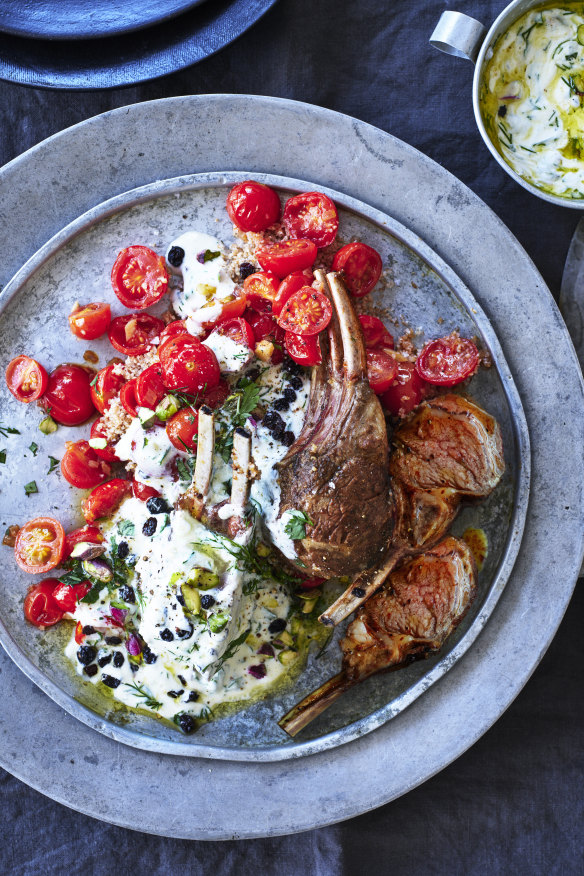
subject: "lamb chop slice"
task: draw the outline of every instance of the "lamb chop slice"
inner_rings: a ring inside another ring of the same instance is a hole
[[[341,672],[295,706],[278,724],[290,735],[294,736],[349,688],[373,674],[397,669],[439,650],[465,615],[476,593],[476,567],[470,550],[464,542],[449,536],[432,549],[407,561],[392,573],[383,588],[361,608],[341,641],[343,660]]]
[[[448,394],[422,403],[408,419],[394,433],[389,465],[396,505],[396,529],[383,561],[358,575],[347,589],[319,618],[325,625],[337,625],[375,592],[405,555],[419,552],[439,540],[444,535],[455,516],[463,498],[479,498],[488,495],[498,483],[504,471],[504,462],[500,429],[496,420],[482,409],[462,396]]]
[[[345,287],[337,274],[318,271],[314,274],[333,303],[333,315],[324,345],[323,364],[313,369],[308,409],[302,431],[284,458],[277,465],[281,493],[280,516],[293,509],[305,512],[314,523],[306,527],[306,537],[295,543],[298,559],[304,564],[307,574],[327,577],[358,574],[384,555],[393,527],[393,502],[389,484],[388,461],[389,452],[386,426],[380,403],[368,383],[365,347],[360,325]]]
[[[448,394],[422,403],[416,410],[415,414],[398,429],[394,436],[395,451],[391,454],[390,469],[392,474],[411,488],[425,490],[448,487],[456,490],[462,495],[478,498],[488,495],[498,483],[504,470],[504,463],[501,433],[497,421],[478,406],[462,396]]]

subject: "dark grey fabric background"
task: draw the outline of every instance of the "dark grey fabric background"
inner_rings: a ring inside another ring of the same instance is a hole
[[[405,797],[344,824],[294,837],[213,844],[146,836],[98,822],[60,806],[0,771],[0,805],[3,819],[0,867],[1,874],[109,874],[115,871],[144,873],[259,874],[334,876],[338,874],[584,874],[583,616],[584,594],[580,585],[554,642],[525,689],[497,724],[458,761]],[[140,87],[94,93],[48,92],[0,83],[0,165],[55,132],[105,110],[133,102],[174,95],[215,92],[260,93],[307,101],[347,113],[380,127],[409,142],[449,169],[487,202],[523,244],[557,297],[565,257],[579,214],[543,203],[516,186],[491,158],[474,127],[471,104],[472,65],[438,54],[426,41],[446,3],[441,0],[371,0],[352,3],[333,0],[281,0],[258,25],[225,50],[192,68]],[[452,5],[489,23],[503,7],[501,0],[460,0]],[[543,598],[554,600],[553,580]],[[253,130],[234,132],[234,136],[253,136]]]

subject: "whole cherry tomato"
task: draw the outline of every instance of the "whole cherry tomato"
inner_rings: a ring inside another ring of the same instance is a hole
[[[215,354],[198,339],[179,337],[162,351],[161,360],[164,384],[170,389],[181,389],[186,392],[195,394],[212,388],[218,384],[220,377],[220,370]]]
[[[110,364],[98,372],[91,385],[91,398],[96,409],[102,414],[107,410],[113,398],[118,396],[121,388],[126,381],[125,377],[115,371],[115,364]]]
[[[164,328],[164,322],[148,313],[135,313],[117,317],[112,321],[108,331],[108,335],[110,342],[115,349],[124,354],[130,356],[142,355],[150,349],[155,338],[159,337]]]
[[[394,345],[394,341],[392,336],[386,328],[382,321],[376,317],[366,314],[360,314],[359,319],[363,333],[366,347],[371,348],[379,347],[393,349]]]
[[[398,368],[396,360],[381,350],[375,349],[367,349],[366,353],[367,357],[367,370],[369,383],[374,392],[379,395],[387,391],[394,381],[396,377]]]
[[[55,421],[63,425],[71,426],[78,425],[86,421],[95,411],[90,385],[91,373],[83,367],[73,364],[60,364],[49,376],[48,388],[39,403],[51,416]]]
[[[280,201],[276,192],[268,186],[254,181],[248,180],[234,186],[229,193],[227,199],[227,211],[232,222],[242,231],[260,232],[266,229],[279,220],[281,209]]]
[[[74,612],[78,602],[88,593],[92,585],[88,580],[72,586],[56,580],[52,595],[53,599],[64,613],[70,613]],[[45,579],[49,581],[54,579]]]
[[[164,258],[146,246],[136,245],[122,250],[119,254],[112,269],[111,278],[113,289],[120,301],[128,308],[144,309],[160,300],[168,289],[168,276]]]
[[[339,221],[336,207],[333,201],[321,192],[308,192],[294,196],[287,201],[284,207],[283,222],[291,238],[301,238],[310,240],[319,248],[326,247],[333,242],[337,234]]]
[[[143,371],[136,380],[135,389],[135,396],[138,406],[142,406],[154,410],[167,393],[167,388],[164,379],[163,368],[160,363],[155,363]]]
[[[46,390],[50,379],[44,367],[35,360],[29,357],[22,355],[12,360],[9,364],[6,371],[6,382],[9,390],[20,402],[29,403],[40,398]]]
[[[73,530],[65,536],[65,546],[63,559],[67,559],[70,555],[76,544],[85,542],[93,544],[100,544],[104,541],[104,537],[98,527],[87,525],[86,526]]]
[[[312,241],[299,239],[278,242],[271,244],[264,244],[257,249],[256,256],[259,263],[264,270],[272,272],[279,278],[284,278],[290,273],[310,268],[315,262],[318,250],[316,246]]]
[[[407,361],[397,361],[397,372],[393,384],[380,396],[383,406],[394,416],[403,417],[410,413],[423,399],[427,394],[429,385],[417,374],[414,363]]]
[[[248,307],[259,312],[268,312],[272,309],[272,305],[278,291],[279,281],[277,276],[270,272],[257,272],[246,277],[244,284],[244,289],[246,294]]]
[[[166,431],[169,439],[175,448],[182,451],[186,450],[191,451],[196,451],[197,447],[198,421],[198,412],[189,407],[180,410],[171,418],[166,422]]]
[[[311,286],[306,286],[291,296],[285,304],[278,318],[278,325],[286,331],[290,331],[303,337],[317,334],[328,326],[332,317],[332,306],[326,295]]]
[[[132,492],[134,497],[145,502],[151,498],[160,496],[160,492],[152,487],[135,480],[132,480]]]
[[[159,355],[161,349],[165,343],[173,339],[182,335],[190,335],[186,327],[184,320],[173,320],[172,322],[168,323],[160,333],[158,349]]]
[[[280,283],[279,287],[272,305],[272,312],[278,317],[284,305],[291,296],[302,288],[312,284],[314,277],[313,273],[309,268],[302,271],[295,271],[284,278]]]
[[[44,573],[58,566],[62,560],[65,548],[65,535],[63,527],[56,519],[48,517],[38,517],[26,523],[19,531],[16,537],[14,549],[16,561],[20,568],[29,573]]]
[[[35,626],[44,629],[54,625],[62,619],[64,613],[53,597],[53,591],[56,583],[56,579],[46,579],[30,587],[24,602],[24,613],[26,620]]]
[[[309,366],[320,364],[322,361],[322,355],[317,335],[303,337],[288,331],[285,333],[284,346],[287,352],[292,359],[300,365]]]
[[[434,340],[426,344],[416,360],[416,370],[423,379],[434,385],[451,386],[458,384],[473,374],[477,369],[479,362],[479,353],[475,344],[469,340],[452,334],[451,336]]]
[[[118,461],[118,457],[115,453],[114,444],[106,438],[103,425],[103,418],[99,418],[91,425],[90,439],[100,439],[106,442],[103,447],[93,447],[94,450],[98,457],[108,462]]]
[[[78,305],[71,313],[68,318],[70,330],[80,339],[91,340],[99,338],[106,332],[111,321],[111,312],[110,305],[104,302],[97,302],[84,305]]]
[[[131,482],[129,481],[117,478],[95,487],[82,503],[82,512],[87,522],[92,523],[103,517],[107,517],[114,513],[125,498],[128,497],[132,490]]]
[[[68,442],[66,450],[61,461],[61,470],[64,477],[72,486],[83,489],[92,488],[105,481],[110,475],[110,467],[107,462],[100,458],[86,440],[75,442]]]
[[[382,262],[380,255],[376,250],[361,242],[353,242],[343,247],[335,254],[332,265],[332,271],[342,271],[347,286],[352,295],[356,297],[362,297],[368,294],[376,284],[381,274]]]

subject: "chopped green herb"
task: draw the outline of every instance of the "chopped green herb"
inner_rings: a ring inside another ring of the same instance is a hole
[[[151,693],[146,690],[143,685],[139,685],[136,683],[125,683],[125,685],[131,689],[134,696],[143,700],[143,702],[138,705],[155,710],[159,709],[162,705],[162,703],[156,700]]]
[[[221,251],[212,251],[208,249],[203,252],[203,263],[214,260],[221,255]]]
[[[243,427],[251,414],[259,404],[261,388],[254,382],[249,382],[238,391],[228,396],[220,410],[222,418],[228,421],[223,423],[216,441],[216,448],[226,462],[230,460],[233,444],[233,432],[236,428]]]
[[[306,538],[306,524],[314,526],[314,523],[311,519],[305,512],[294,509],[289,511],[289,518],[284,528],[286,534],[293,540],[300,540]]]
[[[50,465],[47,474],[51,473],[56,469],[59,464],[59,460],[54,457],[50,455],[49,456]]]
[[[32,452],[33,456],[36,456],[36,454],[38,450],[38,445],[34,442],[32,442],[29,446],[30,451]]]
[[[38,493],[38,488],[36,482],[33,480],[25,485],[24,488],[25,494],[28,496],[33,494]]]
[[[134,536],[135,532],[135,524],[131,521],[127,519],[122,519],[118,524],[118,531],[121,536],[129,537]]]
[[[194,472],[194,461],[192,457],[185,459],[178,459],[177,464],[177,469],[181,482],[187,484],[191,484]]]
[[[252,632],[252,628],[250,625],[242,634],[233,640],[231,642],[219,660],[215,665],[217,670],[220,669],[227,660],[234,655],[238,648],[244,643],[248,636]],[[205,671],[213,664],[208,664],[203,671]]]
[[[95,386],[98,379],[99,373],[97,373],[90,383],[91,388],[92,387]]]
[[[6,449],[4,449],[0,451],[0,463],[3,464],[6,462],[6,457],[7,453]]]
[[[10,434],[21,434],[19,430],[13,427],[2,425],[0,423],[0,435],[6,438]]]

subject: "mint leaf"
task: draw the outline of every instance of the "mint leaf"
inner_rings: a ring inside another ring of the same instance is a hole
[[[314,526],[314,523],[311,519],[305,512],[293,509],[288,512],[290,517],[284,528],[285,533],[293,540],[303,540],[306,536],[306,524]]]

